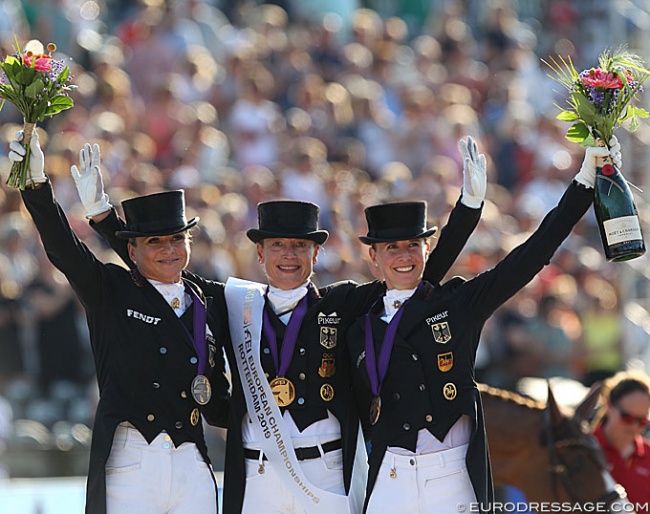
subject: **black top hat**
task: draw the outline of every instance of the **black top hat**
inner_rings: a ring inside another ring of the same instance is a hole
[[[395,202],[370,206],[365,209],[365,214],[368,226],[368,236],[358,236],[362,243],[370,245],[374,243],[400,241],[429,237],[437,231],[437,227],[426,228],[427,215],[426,211],[427,207],[426,202]]]
[[[115,235],[120,238],[127,239],[135,237],[172,235],[186,230],[195,226],[198,222],[198,217],[192,218],[188,223],[185,213],[185,199],[183,190],[175,190],[137,197],[123,201],[122,205],[126,220],[125,230],[116,231]]]
[[[246,232],[249,239],[256,243],[266,238],[290,238],[311,240],[319,244],[323,244],[330,234],[325,230],[318,230],[318,223],[319,207],[315,204],[309,202],[291,201],[268,201],[257,205],[259,229],[250,229]]]

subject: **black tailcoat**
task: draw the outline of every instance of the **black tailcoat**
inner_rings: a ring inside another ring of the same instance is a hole
[[[551,211],[527,241],[512,251],[495,267],[470,280],[455,278],[438,287],[425,282],[405,306],[394,343],[388,370],[381,388],[381,414],[378,423],[370,428],[371,442],[369,481],[366,498],[367,505],[387,446],[396,446],[415,451],[418,431],[427,428],[440,442],[462,414],[469,416],[473,426],[466,462],[477,500],[484,506],[493,504],[492,482],[481,400],[474,378],[475,357],[481,330],[488,317],[501,305],[529,282],[549,261],[553,254],[588,208],[593,198],[593,190],[584,189],[572,183],[557,207]],[[366,393],[359,393],[360,403],[368,402],[370,387],[366,365],[365,332],[365,316],[358,318],[345,335],[355,372],[355,389]],[[370,315],[375,356],[379,353],[387,325],[380,317],[384,306],[378,303]],[[369,425],[369,405],[361,408],[364,424]]]
[[[350,364],[343,336],[345,329],[357,316],[367,311],[376,299],[385,293],[385,284],[376,281],[361,285],[347,281],[317,289],[311,286],[308,296],[308,310],[302,322],[290,367],[285,375],[296,387],[296,400],[287,407],[298,428],[302,430],[316,421],[326,419],[328,410],[336,417],[341,426],[344,483],[347,492],[350,485],[360,419],[352,391]],[[224,344],[232,375],[232,394],[227,433],[223,504],[225,514],[237,514],[241,512],[245,492],[246,474],[241,428],[246,410],[246,403],[231,344]],[[448,222],[441,232],[440,238],[427,263],[427,278],[437,283],[450,268],[479,221],[481,210],[469,208],[458,202],[452,211]],[[121,222],[114,214],[94,226],[125,259],[124,242],[114,237],[115,230],[121,230]],[[188,277],[199,285],[206,294],[215,298],[214,305],[222,305],[226,310],[222,284],[204,279],[186,272]],[[263,337],[261,341],[261,364],[270,379],[277,375],[267,340]],[[279,348],[287,327],[267,304],[266,308],[275,329]]]
[[[54,198],[49,181],[39,189],[27,190],[22,193],[25,204],[33,219],[49,259],[68,279],[85,309],[95,363],[100,396],[94,422],[87,489],[86,513],[101,514],[106,512],[105,483],[105,469],[116,425],[127,420],[150,442],[162,431],[167,431],[176,447],[188,441],[196,444],[206,463],[210,464],[200,419],[197,424],[193,411],[201,406],[191,396],[191,382],[197,374],[196,353],[190,334],[192,330],[192,306],[180,319],[155,288],[136,271],[129,271],[121,267],[100,262],[71,229],[62,210]],[[209,356],[205,373],[210,379],[213,389],[212,401],[200,409],[207,420],[216,423],[226,414],[228,389],[223,352],[214,339],[208,337],[204,343]],[[221,323],[209,314],[208,323],[217,340]],[[204,301],[209,303],[195,284],[190,284]]]

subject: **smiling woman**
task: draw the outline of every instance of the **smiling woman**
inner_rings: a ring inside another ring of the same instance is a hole
[[[49,259],[68,279],[85,309],[96,366],[100,397],[94,422],[87,487],[86,512],[95,514],[169,512],[169,504],[199,514],[215,514],[218,508],[217,487],[210,465],[201,417],[211,424],[225,424],[225,406],[228,390],[222,346],[217,346],[225,339],[223,323],[219,323],[221,308],[209,302],[196,283],[180,275],[188,263],[190,251],[188,231],[197,224],[198,218],[186,220],[184,192],[179,190],[132,198],[122,202],[127,223],[114,233],[128,248],[130,258],[138,264],[130,271],[116,265],[101,263],[75,234],[54,197],[52,186],[44,172],[44,157],[35,133],[28,151],[19,141],[12,142],[9,159],[21,163],[28,152],[32,155],[29,164],[32,181],[22,197],[38,231]],[[80,154],[81,172],[73,165],[72,172],[87,216],[95,221],[111,209],[107,196],[95,186],[101,183],[98,146],[85,145]],[[163,491],[158,486],[161,480],[178,472],[185,480],[172,480],[172,485]]]

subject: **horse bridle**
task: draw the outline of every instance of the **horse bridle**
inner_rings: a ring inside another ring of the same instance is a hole
[[[575,493],[577,489],[572,482],[567,465],[564,463],[558,450],[568,447],[583,447],[589,449],[593,447],[587,438],[579,438],[575,437],[557,441],[554,435],[549,411],[544,409],[543,416],[543,426],[549,453],[549,473],[554,497],[559,501],[559,484],[561,484],[572,502],[577,503],[583,503]],[[612,503],[625,497],[625,493],[621,486],[617,485],[613,490],[605,493],[595,500],[595,503],[604,505],[609,509]],[[597,462],[604,471],[606,469],[605,462]],[[594,458],[590,454],[589,458]],[[597,444],[594,440],[593,444]]]

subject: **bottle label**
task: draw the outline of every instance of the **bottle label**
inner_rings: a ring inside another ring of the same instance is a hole
[[[607,243],[609,246],[629,241],[638,240],[643,240],[638,216],[625,216],[604,221],[603,225],[606,237]]]

